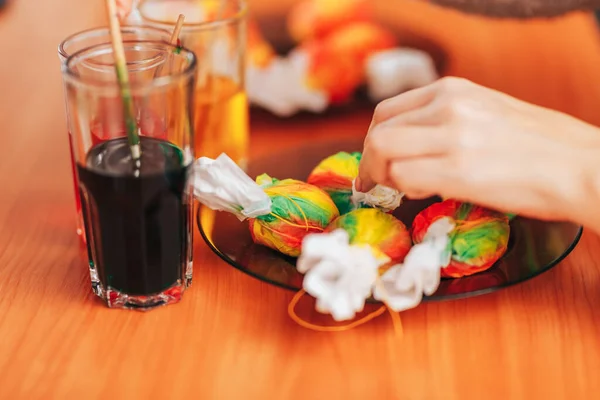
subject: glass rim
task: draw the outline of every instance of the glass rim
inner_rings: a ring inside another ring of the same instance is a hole
[[[66,60],[72,55],[81,50],[97,45],[97,44],[85,47],[69,54],[65,49],[70,43],[73,43],[80,39],[85,39],[85,38],[101,36],[103,34],[108,34],[109,39],[106,43],[110,43],[110,31],[109,26],[100,26],[93,28],[87,29],[71,34],[61,41],[58,46],[58,54]],[[170,38],[170,33],[168,30],[154,26],[148,25],[121,25],[121,32],[148,31],[152,31],[156,33],[164,34],[166,37]]]
[[[170,48],[172,53],[182,57],[183,53],[190,61],[184,70],[173,74],[159,77],[148,81],[138,82],[130,82],[130,87],[131,91],[150,90],[166,86],[172,83],[185,79],[194,78],[197,62],[197,58],[194,52],[185,47],[174,45],[163,41],[141,40],[123,41],[125,49],[131,48],[135,49],[139,47],[145,50],[165,51]],[[100,89],[119,90],[119,85],[117,81],[110,82],[94,79],[82,78],[79,73],[72,69],[73,62],[87,55],[95,54],[97,55],[112,54],[114,51],[111,43],[100,43],[80,50],[70,55],[63,64],[62,70],[65,83],[75,84],[79,87]],[[142,48],[145,44],[146,48]]]
[[[248,10],[247,0],[234,0],[239,4],[239,8],[233,16],[213,21],[195,22],[189,22],[185,19],[183,24],[182,29],[192,30],[207,31],[234,24],[239,22],[246,17]],[[143,5],[150,0],[140,0],[137,10],[141,19],[145,22],[161,26],[172,27],[176,25],[176,21],[168,21],[149,17],[143,10]]]

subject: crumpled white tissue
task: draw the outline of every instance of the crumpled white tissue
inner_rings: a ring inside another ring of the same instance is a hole
[[[309,88],[306,84],[306,79],[308,72],[309,60],[307,54],[301,50],[295,50],[286,57],[275,57],[269,65],[262,69],[248,64],[246,76],[246,88],[248,96],[250,102],[267,110],[280,117],[288,117],[302,110],[318,113],[325,111],[329,104],[328,96],[325,92]]]
[[[234,214],[242,221],[247,218],[253,218],[271,213],[271,200],[261,187],[256,183],[229,157],[223,153],[215,160],[205,157],[201,157],[194,163],[193,172],[193,179],[194,195],[202,204],[216,211],[226,211]]]
[[[378,209],[384,212],[392,211],[399,207],[402,201],[404,194],[392,188],[381,185],[377,185],[369,191],[365,193],[357,191],[355,185],[355,179],[352,183],[352,192],[351,201],[355,207],[360,207],[360,205],[367,205]]]
[[[340,228],[330,233],[310,234],[305,237],[302,244],[302,251],[297,263],[298,272],[305,273],[303,284],[304,290],[315,298],[317,311],[330,314],[337,321],[344,321],[354,318],[355,314],[363,310],[366,299],[371,296],[373,286],[378,276],[378,269],[383,260],[378,259],[368,247],[350,246],[348,233]]]
[[[454,223],[448,218],[444,217],[437,220],[430,226],[422,242],[414,245],[407,255],[403,263],[392,267],[384,273],[379,284],[376,284],[373,295],[374,298],[383,302],[394,311],[399,312],[416,307],[422,301],[423,295],[432,295],[438,288],[440,281],[440,270],[449,264],[451,255],[449,249],[449,234],[454,228]]]
[[[368,92],[371,99],[377,102],[395,96],[408,90],[424,86],[434,82],[439,78],[434,62],[430,55],[423,51],[406,48],[396,48],[375,53],[368,58],[365,65]]]

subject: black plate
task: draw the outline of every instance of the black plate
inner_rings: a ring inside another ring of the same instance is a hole
[[[425,300],[438,300],[474,296],[490,292],[528,280],[548,270],[557,264],[571,252],[578,242],[582,233],[582,227],[570,223],[562,222],[547,222],[517,217],[511,223],[511,234],[507,253],[489,270],[462,279],[443,279],[437,291]],[[290,290],[297,291],[301,289],[303,276],[295,270],[295,259],[286,256],[252,242],[247,223],[241,222],[233,215],[222,212],[215,212],[200,205],[197,215],[198,226],[203,237],[211,249],[225,261],[239,270],[268,283]],[[363,142],[358,140],[345,140],[347,141],[320,142],[289,150],[251,161],[249,167],[249,175],[253,177],[264,172],[281,179],[290,178],[305,180],[312,169],[324,158],[339,151],[360,151]],[[407,200],[394,213],[409,229],[416,214],[439,199],[432,199],[415,201]]]

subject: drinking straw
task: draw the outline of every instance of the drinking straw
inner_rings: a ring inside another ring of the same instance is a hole
[[[179,14],[177,21],[171,36],[170,40],[170,44],[175,45],[179,42],[178,41],[179,34],[184,23],[184,19],[185,19],[183,14]]]
[[[117,11],[116,0],[106,0],[112,46],[115,59],[115,68],[120,89],[123,104],[127,135],[133,160],[135,161],[136,167],[140,167],[140,157],[141,153],[140,142],[137,123],[135,116],[129,80],[129,76],[126,64],[125,54],[118,13]]]
[[[177,45],[179,40],[179,35],[181,30],[184,23],[185,18],[183,14],[179,14],[176,24],[174,28],[171,36],[169,42],[172,45]],[[160,64],[155,71],[154,76],[155,78],[159,76],[162,71],[164,64]],[[166,62],[171,59],[170,55],[165,62]]]

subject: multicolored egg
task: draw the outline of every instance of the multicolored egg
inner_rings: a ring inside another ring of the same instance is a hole
[[[359,165],[362,153],[358,152],[349,153],[345,152],[339,152],[321,161],[308,177],[307,182],[316,186],[322,189],[329,194],[336,205],[341,215],[348,213],[354,209],[351,199],[353,182],[358,175]]]
[[[345,25],[323,38],[307,41],[298,46],[292,53],[304,54],[308,63],[308,68],[304,83],[308,89],[323,92],[327,97],[330,104],[343,104],[350,100],[357,89],[365,80],[365,62],[370,55],[383,50],[391,49],[397,46],[397,41],[395,35],[379,25],[369,22],[358,22]]]
[[[458,278],[474,274],[488,269],[503,256],[507,249],[510,231],[509,220],[507,216],[501,213],[471,204],[449,199],[432,205],[422,211],[415,217],[412,227],[412,239],[414,243],[420,243],[423,239],[429,226],[438,219],[442,217],[450,217],[456,225],[455,229],[450,233],[451,253],[451,260],[448,266],[442,269],[442,277]]]
[[[323,37],[348,24],[354,22],[369,21],[371,18],[371,3],[367,0],[304,0],[295,3],[287,17],[287,23],[288,29],[292,38],[299,42],[315,38]]]
[[[390,261],[395,263],[402,262],[412,245],[410,235],[408,230],[402,222],[392,215],[388,214],[376,209],[363,208],[355,210],[341,216],[335,220],[327,227],[326,232],[330,232],[336,229],[343,229],[349,234],[350,244],[355,245],[370,245],[375,251],[383,254],[390,258]]]
[[[249,220],[250,231],[254,242],[268,247],[295,258],[300,255],[302,240],[307,234],[323,232],[329,224],[339,216],[338,210],[328,194],[316,186],[300,181],[292,179],[278,180],[264,174],[257,177],[256,181],[270,198],[272,203],[270,214],[257,217]]]

